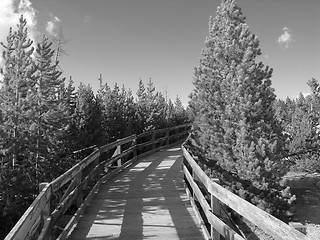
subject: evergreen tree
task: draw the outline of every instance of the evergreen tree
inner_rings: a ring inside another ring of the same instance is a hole
[[[61,92],[61,89],[64,84],[65,79],[61,77],[62,72],[58,70],[57,65],[59,63],[54,60],[54,55],[55,51],[52,48],[52,43],[48,41],[47,37],[43,36],[42,41],[37,45],[35,57],[36,79],[37,80],[33,91],[33,123],[30,128],[30,132],[32,135],[31,141],[34,147],[29,150],[33,155],[37,170],[41,172],[43,182],[58,176],[56,175],[51,175],[66,170],[64,169],[58,170],[60,159],[58,156],[64,151],[64,145],[62,139],[65,133],[65,128],[68,124],[68,120],[66,100]]]
[[[188,122],[188,118],[186,110],[185,110],[179,97],[180,96],[176,96],[176,99],[174,103],[174,119],[175,123],[173,124],[178,125],[183,124]]]
[[[0,135],[1,163],[0,200],[0,214],[5,223],[2,227],[5,229],[12,227],[15,222],[25,210],[31,202],[33,198],[33,194],[37,191],[37,187],[33,181],[35,170],[34,166],[30,160],[29,150],[30,148],[30,134],[29,130],[32,123],[31,119],[32,109],[30,105],[32,101],[32,90],[35,85],[35,77],[32,56],[34,50],[32,46],[32,42],[28,37],[28,32],[26,26],[26,20],[21,16],[15,32],[10,29],[6,44],[0,43],[4,49],[3,53],[4,67],[1,71],[3,75],[3,80],[0,92],[0,110],[1,114],[0,121]]]
[[[146,127],[147,117],[146,110],[147,112],[146,105],[146,92],[144,84],[142,80],[140,78],[137,93],[136,92],[137,97],[136,104],[137,104],[136,109],[136,116],[137,122],[136,133],[138,134],[142,133],[145,129]]]
[[[206,40],[199,67],[195,68],[194,81],[195,90],[191,95],[190,107],[194,110],[201,144],[206,151],[207,157],[225,171],[234,174],[244,181],[243,184],[231,188],[239,194],[250,184],[252,189],[259,191],[265,191],[270,193],[269,189],[280,189],[278,182],[286,169],[280,160],[282,155],[283,141],[282,130],[276,120],[273,105],[276,98],[271,83],[272,70],[261,63],[256,63],[256,59],[261,53],[257,36],[251,34],[241,10],[237,5],[235,0],[223,0],[217,11],[216,18],[210,18],[209,25],[209,36]],[[262,200],[256,194],[246,193],[241,195],[269,212],[276,213],[276,208],[279,197],[273,196]]]
[[[137,93],[138,98],[137,101],[137,118],[140,125],[139,133],[145,131],[156,129],[164,128],[167,126],[166,121],[167,108],[167,104],[165,99],[161,93],[154,90],[156,90],[152,81],[150,78],[146,88],[145,87],[141,79],[140,79],[139,83],[139,87]]]
[[[169,127],[174,126],[175,109],[171,99],[169,99],[167,103],[166,120],[168,128]]]
[[[62,155],[68,155],[73,151],[79,149],[77,145],[78,130],[77,119],[77,115],[76,111],[77,105],[77,93],[71,76],[69,80],[67,87],[64,83],[61,87],[60,92],[61,98],[63,98],[64,99],[66,108],[65,113],[67,117],[67,123],[65,127],[65,133],[63,137],[62,136],[63,146],[62,150],[66,153]]]
[[[74,116],[74,128],[74,136],[76,140],[74,146],[75,149],[82,149],[94,145],[100,145],[103,140],[102,127],[102,116],[103,118],[102,110],[102,106],[95,96],[90,85],[87,86],[80,83],[77,93],[77,102]]]
[[[101,125],[104,134],[103,141],[104,145],[105,144],[110,142],[112,137],[111,136],[109,130],[110,129],[108,111],[108,105],[110,101],[111,92],[113,91],[111,89],[106,82],[104,85],[102,81],[102,76],[101,74],[99,79],[100,83],[100,87],[98,90],[97,96],[96,97],[98,102],[101,104],[102,108],[102,117],[103,115],[102,123],[102,127]]]

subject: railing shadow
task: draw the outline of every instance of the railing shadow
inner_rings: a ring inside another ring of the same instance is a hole
[[[154,155],[150,155],[115,177],[113,181],[108,182],[101,186],[100,190],[85,211],[83,216],[78,223],[76,229],[68,239],[149,239],[156,238],[160,235],[173,236],[178,239],[186,238],[197,239],[202,239],[202,235],[190,213],[192,210],[187,208],[188,200],[187,196],[183,196],[184,192],[183,175],[181,171],[182,159],[182,153],[180,148],[171,148],[170,151],[164,150]]]

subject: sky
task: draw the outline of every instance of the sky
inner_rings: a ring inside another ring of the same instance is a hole
[[[189,95],[193,89],[193,75],[194,67],[198,66],[205,40],[208,33],[208,21],[210,16],[215,16],[217,7],[222,2],[218,0],[61,0],[0,0],[0,41],[5,42],[10,27],[14,27],[18,22],[18,18],[22,13],[27,20],[30,37],[36,42],[44,33],[50,38],[56,37],[61,28],[66,41],[63,47],[67,53],[60,60],[60,65],[63,70],[63,74],[68,80],[71,75],[76,87],[81,83],[91,85],[94,91],[98,90],[99,83],[98,78],[101,73],[104,82],[113,87],[115,83],[136,93],[140,77],[146,83],[152,78],[157,91],[161,92],[173,100],[178,95],[186,107],[189,100]],[[251,32],[258,36],[262,53],[258,60],[274,69],[272,80],[272,85],[278,98],[296,98],[300,92],[306,94],[310,92],[307,82],[310,78],[320,79],[320,0],[236,0],[247,20]]]

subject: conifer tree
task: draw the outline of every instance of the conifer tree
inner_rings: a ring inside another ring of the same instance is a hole
[[[177,95],[174,104],[174,112],[175,118],[174,116],[175,121],[175,125],[178,125],[189,122],[188,121],[188,118],[187,113],[185,109],[182,104],[181,100],[180,99]]]
[[[94,94],[90,85],[84,85],[80,82],[77,93],[77,102],[74,115],[75,121],[75,125],[74,137],[76,137],[76,140],[74,144],[75,150],[82,149],[94,145],[100,145],[103,140],[102,129],[102,107],[100,103],[96,98]]]
[[[174,119],[175,113],[174,104],[173,104],[171,99],[170,98],[167,102],[166,120],[167,124],[168,127],[174,126]]]
[[[139,83],[139,87],[137,93],[138,98],[137,103],[137,118],[139,122],[141,127],[139,132],[162,128],[166,128],[166,118],[167,104],[165,99],[161,93],[157,92],[151,79],[150,78],[146,88],[145,87],[141,79],[140,79]]]
[[[63,151],[64,146],[62,138],[63,138],[68,121],[67,104],[66,100],[61,92],[61,89],[64,85],[65,79],[61,77],[62,72],[58,70],[57,65],[59,63],[54,60],[54,56],[55,52],[52,48],[52,44],[45,35],[37,46],[35,57],[36,83],[33,92],[33,116],[34,120],[30,130],[32,136],[31,141],[34,147],[29,150],[34,154],[37,170],[42,172],[42,180],[47,180],[57,176],[47,176],[55,172],[62,172],[57,170],[60,160],[57,156]]]
[[[146,111],[146,90],[143,82],[141,78],[139,81],[137,93],[136,92],[137,97],[136,104],[137,104],[136,109],[136,114],[137,124],[136,133],[139,134],[143,132],[145,130],[146,126],[147,116]]]
[[[206,151],[206,156],[218,166],[230,174],[237,176],[258,191],[267,191],[271,188],[281,188],[277,183],[285,172],[285,168],[280,160],[282,155],[283,141],[280,127],[275,118],[273,105],[276,97],[271,86],[272,69],[264,66],[261,62],[257,63],[256,58],[261,54],[258,37],[250,32],[241,10],[237,5],[235,0],[223,0],[217,10],[216,17],[209,19],[209,35],[206,40],[199,66],[194,70],[194,83],[195,89],[191,96],[190,106],[195,113],[197,126],[201,144]],[[274,213],[279,198],[275,196],[265,199],[259,199],[257,195],[246,192],[243,196],[254,203],[267,210]],[[231,188],[238,193],[243,191],[247,184],[240,185]]]
[[[0,92],[0,110],[1,114],[0,121],[0,136],[1,162],[2,168],[0,186],[0,208],[2,218],[7,225],[2,227],[11,226],[20,216],[20,212],[23,212],[30,203],[37,188],[33,181],[34,173],[34,166],[30,160],[29,150],[30,148],[30,134],[29,129],[32,123],[30,116],[32,112],[30,104],[32,101],[32,90],[35,84],[35,77],[32,56],[34,50],[32,46],[32,42],[28,37],[28,32],[26,26],[26,21],[22,15],[17,26],[17,30],[14,32],[10,29],[6,44],[0,43],[4,49],[3,53],[4,67],[1,71],[3,75],[3,80]]]
[[[17,31],[14,32],[10,29],[6,45],[2,43],[1,44],[5,49],[3,53],[4,65],[4,69],[2,69],[3,79],[0,96],[2,117],[3,117],[2,132],[1,137],[6,138],[6,146],[1,146],[2,149],[7,149],[6,157],[10,155],[13,167],[17,163],[21,150],[26,143],[24,134],[28,134],[26,131],[27,117],[28,99],[30,96],[30,92],[35,83],[34,71],[32,57],[34,49],[32,46],[32,41],[28,38],[28,34],[26,26],[26,20],[21,16],[19,23],[17,26]]]

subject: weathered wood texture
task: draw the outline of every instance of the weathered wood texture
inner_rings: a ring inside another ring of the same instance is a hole
[[[138,161],[109,181],[105,181],[100,187],[99,192],[92,198],[91,202],[81,215],[77,224],[71,231],[67,239],[71,240],[96,239],[146,239],[150,240],[155,239],[193,239],[197,240],[204,239],[194,213],[186,195],[183,180],[183,173],[181,169],[182,161],[182,154],[180,146],[178,146],[160,151],[156,153],[143,158]]]
[[[39,239],[49,239],[54,238],[59,234],[61,239],[65,234],[61,233],[61,227],[65,232],[70,225],[69,223],[57,226],[60,220],[71,207],[75,207],[79,208],[69,220],[74,224],[80,213],[101,183],[102,179],[115,175],[127,167],[134,163],[137,159],[169,146],[177,142],[182,141],[187,137],[190,128],[190,124],[186,124],[166,129],[156,130],[138,135],[132,135],[100,147],[96,147],[87,157],[46,186],[4,240],[35,239],[39,237]],[[111,158],[103,159],[104,154],[108,152]]]
[[[196,200],[201,204],[194,205],[197,209],[198,212],[204,212],[204,213],[213,230],[208,229],[207,233],[211,235],[206,238],[211,238],[213,233],[215,237],[214,239],[217,239],[216,232],[217,232],[226,239],[230,239],[239,240],[244,238],[237,234],[219,219],[217,209],[217,199],[223,203],[273,237],[278,240],[308,240],[307,236],[305,235],[276,218],[255,206],[236,195],[227,190],[209,178],[196,162],[184,146],[182,146],[183,154],[185,159],[190,167],[184,165],[183,169],[185,174],[186,185],[190,186],[190,191],[193,192],[193,196],[190,196],[192,202]],[[195,180],[200,181],[210,195],[212,203],[211,202],[212,208],[206,199],[204,193],[199,188]]]

